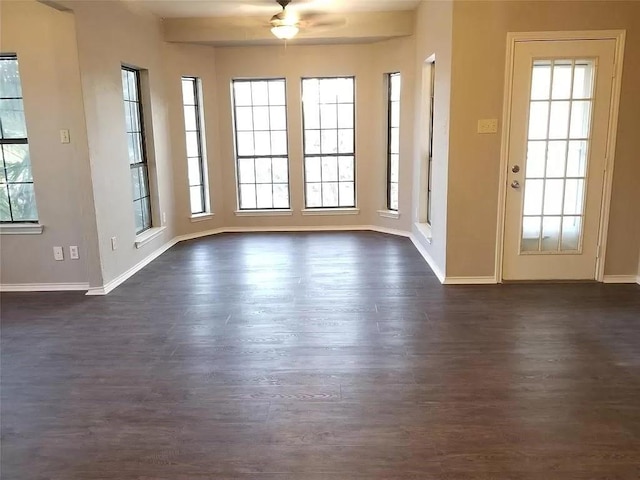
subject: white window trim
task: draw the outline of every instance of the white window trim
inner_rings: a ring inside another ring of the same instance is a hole
[[[210,213],[204,212],[206,213],[195,214],[190,217],[191,224],[192,223],[194,223],[206,221],[211,219],[214,217],[214,213]]]
[[[274,216],[293,216],[293,209],[266,209],[264,210],[235,210],[235,216],[240,217],[251,217]]]
[[[392,219],[397,219],[401,216],[400,215],[399,211],[387,210],[378,210],[377,212],[380,217]]]
[[[166,228],[165,226],[161,227],[153,227],[148,229],[136,236],[135,241],[135,247],[138,249],[142,247],[150,242],[159,236]]]
[[[432,230],[431,225],[430,225],[426,223],[420,223],[416,222],[414,225],[419,232],[423,235],[426,241],[430,244],[432,243]]]
[[[42,234],[44,228],[42,224],[36,223],[8,223],[4,224],[0,224],[0,235],[37,235]]]
[[[308,208],[302,210],[302,216],[328,216],[351,215],[359,215],[361,209],[357,208]]]

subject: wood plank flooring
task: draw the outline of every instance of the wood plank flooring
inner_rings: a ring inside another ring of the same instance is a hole
[[[640,479],[640,287],[636,285],[567,284],[557,285],[441,286],[408,239],[371,232],[294,234],[227,234],[179,244],[106,297],[86,297],[79,293],[3,294],[1,336],[1,475],[4,480],[152,480],[231,479],[239,480],[504,479]]]

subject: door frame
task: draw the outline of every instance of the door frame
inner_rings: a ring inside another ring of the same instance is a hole
[[[604,184],[598,236],[598,254],[596,262],[596,281],[603,282],[610,211],[618,120],[626,30],[594,30],[592,31],[559,31],[537,32],[507,32],[507,40],[504,96],[503,104],[500,162],[498,215],[496,240],[495,269],[497,283],[503,283],[503,271],[505,224],[506,209],[509,143],[511,124],[511,101],[513,94],[513,73],[516,43],[538,41],[597,40],[616,40],[614,67],[614,74],[607,140]]]

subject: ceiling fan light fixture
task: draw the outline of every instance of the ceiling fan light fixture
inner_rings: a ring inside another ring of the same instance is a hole
[[[296,36],[300,29],[295,25],[291,25],[281,24],[282,25],[277,25],[272,28],[271,31],[276,38],[280,39],[284,39],[286,40],[291,39]]]

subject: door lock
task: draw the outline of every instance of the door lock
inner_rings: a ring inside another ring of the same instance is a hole
[[[514,165],[512,168],[512,172],[514,173],[518,173],[520,172],[520,168],[519,165]]]
[[[519,189],[520,187],[520,183],[516,180],[515,180],[511,183],[511,187],[514,189]]]

